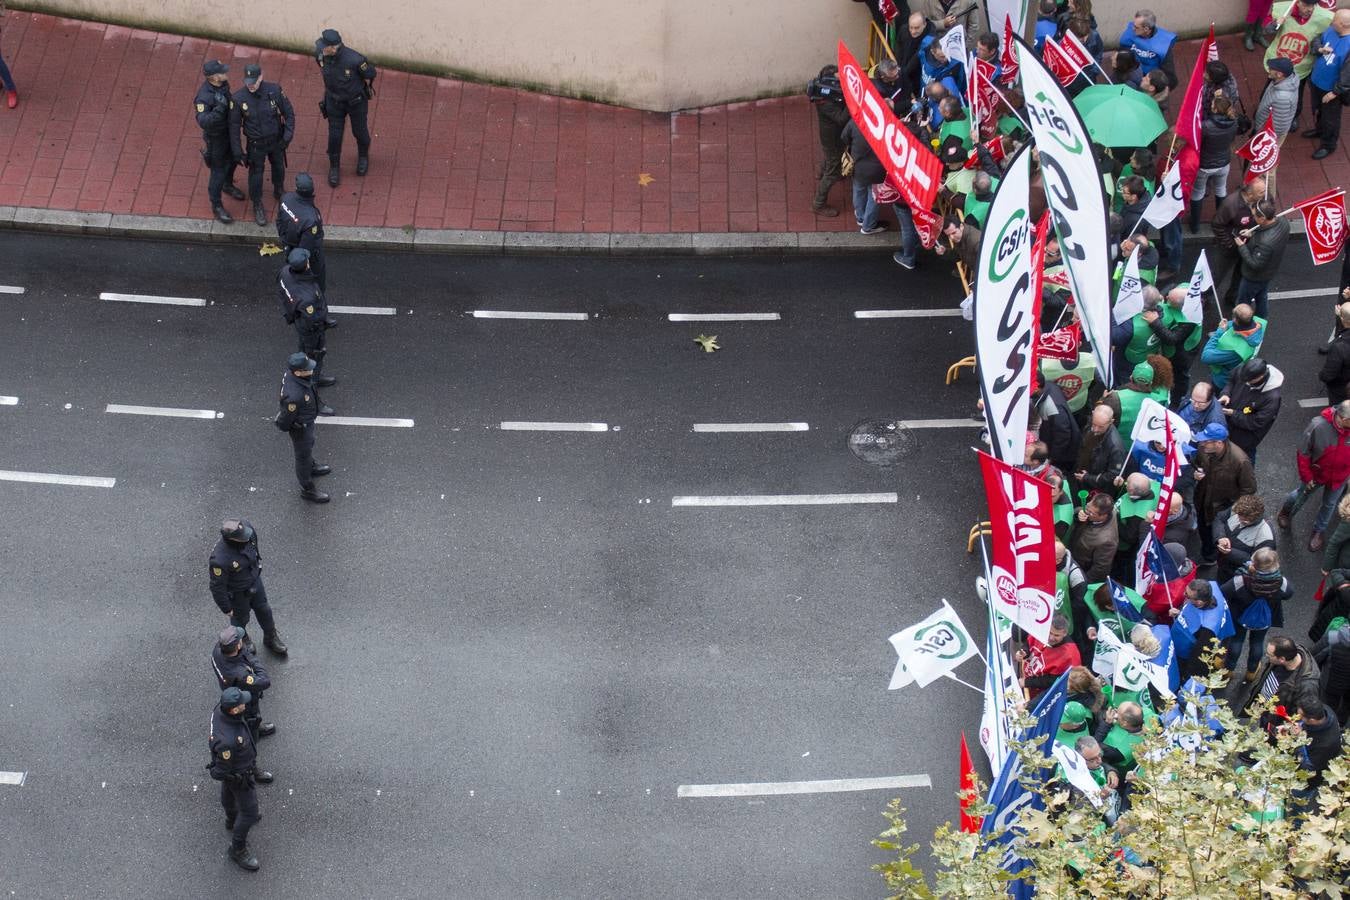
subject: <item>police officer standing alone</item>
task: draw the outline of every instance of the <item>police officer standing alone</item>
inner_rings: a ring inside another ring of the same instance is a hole
[[[272,773],[256,770],[256,743],[243,718],[251,697],[250,693],[231,686],[223,691],[211,717],[209,735],[211,762],[207,767],[212,779],[221,782],[221,803],[226,815],[226,828],[233,833],[228,853],[230,859],[243,869],[256,872],[261,866],[247,843],[248,832],[260,819],[255,783],[270,783],[273,779]]]
[[[221,191],[238,200],[245,200],[245,194],[234,185],[235,164],[228,132],[231,97],[227,78],[228,66],[218,60],[210,60],[203,64],[203,72],[206,79],[199,89],[195,98],[196,122],[202,130],[204,142],[203,159],[210,172],[208,183],[208,196],[212,205],[212,211],[218,220],[226,224],[234,222],[232,216],[223,208]]]
[[[279,200],[284,189],[286,158],[286,150],[294,135],[295,116],[292,105],[277,84],[263,81],[261,67],[255,63],[245,66],[245,87],[233,95],[228,127],[232,156],[236,162],[249,167],[249,196],[252,202],[255,220],[259,227],[268,224],[262,199],[264,163],[271,164],[274,197]],[[241,145],[240,130],[248,144]]]
[[[246,628],[252,610],[264,631],[264,644],[274,653],[284,657],[288,651],[277,630],[261,577],[261,560],[255,529],[245,520],[228,519],[221,524],[221,536],[210,557],[210,591],[218,607],[234,626]]]
[[[302,497],[314,503],[327,503],[330,499],[328,494],[315,489],[314,478],[330,474],[331,466],[314,463],[313,450],[315,439],[315,420],[318,414],[331,415],[334,410],[321,404],[311,380],[316,363],[303,353],[294,353],[288,359],[288,369],[284,376],[280,398],[280,410],[274,421],[277,428],[288,433],[293,443],[296,477],[300,484]]]
[[[325,93],[320,105],[321,114],[328,120],[328,136],[327,153],[331,164],[328,179],[331,188],[340,184],[340,163],[344,121],[350,116],[352,132],[357,144],[358,157],[356,171],[359,176],[364,176],[368,169],[368,157],[371,140],[367,122],[368,100],[374,96],[372,83],[376,75],[376,69],[363,55],[342,44],[341,36],[336,30],[326,29],[315,43],[315,56],[324,81]]]
[[[274,734],[276,730],[275,723],[263,722],[260,710],[260,701],[264,692],[271,687],[270,677],[254,653],[251,647],[245,644],[246,630],[230,624],[221,632],[212,653],[213,666],[220,690],[235,687],[250,694],[251,698],[247,704],[243,718],[255,740]]]
[[[287,253],[296,248],[303,248],[310,253],[310,266],[318,281],[319,287],[326,291],[326,261],[324,251],[324,232],[321,214],[314,202],[314,183],[310,174],[302,172],[295,177],[295,191],[284,194],[281,198],[276,224],[278,236],[282,242]],[[332,322],[329,327],[336,327],[336,322]]]
[[[288,323],[294,325],[297,331],[299,351],[315,361],[315,370],[310,382],[317,387],[335,386],[337,379],[333,376],[320,374],[326,354],[326,330],[330,327],[324,293],[313,271],[313,257],[308,249],[296,248],[289,252],[286,265],[282,267],[279,277],[279,288],[284,317]]]

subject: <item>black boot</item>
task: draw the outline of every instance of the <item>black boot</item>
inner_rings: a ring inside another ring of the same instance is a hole
[[[228,831],[232,831],[236,820],[232,817],[227,816],[225,822],[225,829]]]
[[[228,184],[222,187],[222,192],[236,200],[243,200],[247,198],[244,192],[233,184]]]
[[[254,216],[256,224],[260,226],[267,226],[268,220],[263,205],[259,202],[255,202],[253,208]]]
[[[302,489],[301,493],[302,497],[308,501],[319,504],[328,503],[331,499],[328,494],[311,487],[311,488]]]
[[[311,472],[312,477],[324,477],[332,472],[331,466],[324,464],[315,464]]]
[[[264,722],[258,725],[258,738],[272,736],[276,731],[276,727],[274,723]]]
[[[259,870],[260,864],[257,858],[246,844],[239,847],[231,846],[229,852],[229,859],[241,868],[251,872]]]
[[[316,385],[320,387],[330,387],[336,385],[337,381],[336,376],[326,375],[322,375],[315,379]]]
[[[367,173],[369,164],[367,156],[361,154],[358,158],[356,170],[357,176],[365,176]]]
[[[262,770],[254,770],[253,777],[255,782],[265,784],[271,784],[274,780],[274,775],[270,771]]]
[[[334,329],[338,327],[339,321],[335,319],[330,317],[325,320],[325,327],[328,329]]]
[[[328,182],[331,188],[335,188],[339,186],[340,182],[340,166],[336,163],[331,163],[328,175]]]
[[[318,415],[323,416],[331,416],[335,415],[335,409],[326,403],[321,403],[318,409]]]
[[[1192,202],[1189,212],[1189,226],[1192,234],[1197,234],[1200,225],[1201,213],[1200,203],[1196,202]]]
[[[225,224],[230,224],[234,221],[232,216],[226,211],[222,205],[217,204],[213,206],[212,210],[217,220]]]
[[[279,632],[274,630],[265,634],[264,641],[264,645],[272,652],[280,656],[286,656],[288,653],[288,648],[279,636]]]
[[[1244,32],[1243,43],[1244,49],[1250,52],[1255,50],[1255,38],[1256,30],[1259,26],[1248,23],[1245,27]]]

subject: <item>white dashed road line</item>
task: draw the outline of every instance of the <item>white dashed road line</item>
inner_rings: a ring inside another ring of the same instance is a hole
[[[854,312],[854,317],[860,319],[909,318],[940,317],[958,317],[962,315],[962,311],[958,308],[940,308],[936,309],[902,309],[888,310],[884,309],[858,310]]]
[[[529,421],[502,421],[499,426],[502,431],[545,431],[568,432],[605,432],[609,431],[608,423],[590,422],[551,422]]]
[[[206,419],[212,419],[223,418],[224,414],[213,410],[157,407],[115,404],[107,404],[105,412],[110,413],[154,416]]]
[[[26,780],[26,772],[0,771],[0,785],[6,785],[23,786]]]
[[[116,478],[88,476],[78,476],[44,473],[0,470],[0,481],[7,481],[75,486],[113,488],[116,482]]]
[[[358,426],[402,428],[413,428],[416,420],[403,418],[354,417],[343,416],[318,416],[316,422],[326,424]]]
[[[782,320],[780,314],[776,312],[770,313],[669,313],[667,319],[672,322],[724,322],[747,321],[777,321]]]
[[[1330,299],[1339,291],[1334,285],[1323,288],[1268,292],[1269,299],[1291,299],[1324,296]]]
[[[807,422],[785,422],[783,423],[696,423],[692,425],[692,431],[700,433],[742,433],[765,432],[804,432],[810,430]]]
[[[983,427],[983,422],[968,418],[954,418],[950,419],[902,420],[895,423],[899,426],[914,429],[951,428],[960,428],[964,427],[977,428]]]
[[[680,785],[677,789],[677,798],[705,798],[761,796],[845,792],[907,788],[932,788],[929,775],[902,776],[783,782]]]
[[[25,294],[25,288],[21,286],[0,285],[0,294]]]
[[[471,314],[474,318],[493,319],[538,320],[575,321],[585,321],[589,319],[589,313],[569,312],[544,312],[493,310],[473,310]]]
[[[18,397],[10,396],[0,396],[0,406],[13,406],[18,405]]]
[[[898,494],[886,493],[801,494],[787,495],[736,495],[680,496],[672,497],[671,503],[672,507],[770,506],[823,505],[846,504],[898,504]]]
[[[354,306],[331,305],[328,308],[329,312],[340,314],[372,315],[395,316],[397,312],[396,307]]]
[[[206,303],[205,299],[197,298],[165,297],[161,296],[113,293],[106,292],[99,294],[99,299],[109,301],[174,305],[185,306],[204,307]]]
[[[1298,400],[1298,406],[1302,408],[1324,408],[1329,405],[1325,398],[1311,398]]]

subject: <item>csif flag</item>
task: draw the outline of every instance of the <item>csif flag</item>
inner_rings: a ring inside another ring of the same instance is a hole
[[[1206,252],[1203,248],[1199,254],[1195,269],[1189,283],[1186,296],[1181,311],[1187,321],[1203,327],[1203,305],[1202,298],[1204,290],[1213,290],[1215,286],[1210,268],[1207,259]]]
[[[1180,166],[1174,162],[1157,186],[1149,203],[1142,215],[1143,220],[1160,230],[1172,222],[1184,210],[1184,202],[1181,187]]]
[[[995,610],[1014,624],[1044,643],[1048,643],[1051,618],[1055,609],[1056,561],[1051,488],[1048,483],[990,455],[980,452],[979,456],[989,508],[993,556],[988,588],[989,601]]]
[[[1237,155],[1249,161],[1249,165],[1244,176],[1244,184],[1273,170],[1278,163],[1280,151],[1278,139],[1274,128],[1272,111],[1268,116],[1264,126],[1253,135],[1249,142],[1236,151]]]
[[[1341,253],[1346,239],[1346,219],[1343,188],[1337,188],[1307,199],[1292,207],[1301,213],[1304,219],[1307,238],[1314,264],[1319,265],[1334,261]]]
[[[1180,415],[1168,409],[1155,399],[1145,398],[1142,402],[1134,425],[1131,432],[1131,440],[1145,443],[1155,441],[1163,443],[1168,451],[1168,455],[1176,455],[1178,461],[1182,460],[1181,453],[1182,445],[1192,442],[1192,433],[1190,427]]]
[[[842,40],[838,46],[839,76],[850,115],[884,166],[889,180],[902,193],[911,208],[931,209],[940,185],[942,166],[937,157],[899,121],[888,103],[883,100]]]
[[[1143,310],[1143,288],[1139,268],[1139,256],[1140,250],[1137,245],[1132,252],[1125,266],[1118,294],[1112,311],[1114,322],[1118,325],[1132,318]]]
[[[893,635],[889,639],[897,654],[898,660],[888,689],[893,690],[913,682],[923,687],[944,676],[977,653],[974,643],[957,614],[944,600],[941,608],[920,622]]]

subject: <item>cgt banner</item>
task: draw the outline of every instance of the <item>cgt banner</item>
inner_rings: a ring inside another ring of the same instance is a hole
[[[1100,174],[1085,127],[1066,93],[1022,38],[1017,38],[1027,117],[1039,156],[1045,190],[1085,336],[1090,342],[1102,384],[1112,384],[1110,333],[1110,272],[1107,259],[1108,247],[1107,211]]]
[[[980,451],[980,460],[990,515],[992,546],[991,577],[987,587],[989,602],[997,612],[1042,642],[1048,642],[1051,618],[1055,607],[1056,564],[1051,489],[1048,483]]]
[[[1028,212],[1030,183],[1030,154],[1025,146],[1013,158],[991,202],[988,217],[989,226],[982,234],[974,296],[974,317],[976,336],[976,357],[991,447],[996,458],[1016,466],[1024,462],[1032,383],[1033,347],[1039,333],[1032,290],[1031,251],[1031,225]]]
[[[841,40],[838,47],[839,75],[849,112],[884,166],[891,184],[902,193],[911,208],[927,210],[931,209],[940,185],[942,166],[937,157],[901,123],[877,92],[855,58]]]

